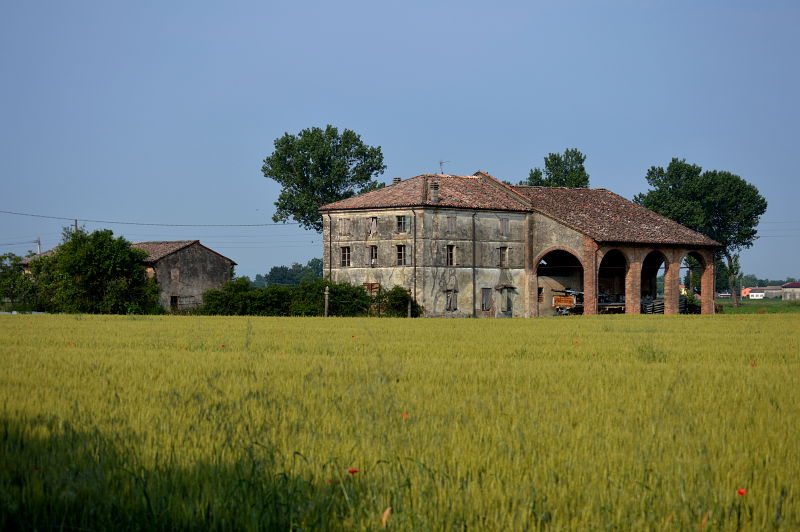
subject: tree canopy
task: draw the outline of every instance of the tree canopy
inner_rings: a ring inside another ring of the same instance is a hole
[[[761,215],[766,211],[767,202],[756,187],[737,175],[726,171],[711,170],[703,172],[700,166],[686,163],[685,159],[673,158],[666,169],[654,166],[648,170],[646,178],[652,189],[645,193],[636,195],[635,202],[715,240],[723,246],[721,253],[726,259],[726,268],[734,305],[737,304],[735,286],[736,278],[739,274],[739,254],[741,250],[751,247],[757,237],[757,226]]]
[[[318,210],[322,205],[384,186],[375,180],[385,169],[381,148],[369,146],[363,143],[359,135],[345,128],[341,134],[335,126],[327,125],[325,129],[314,127],[302,130],[298,135],[285,134],[274,141],[274,152],[263,161],[262,171],[265,177],[276,181],[283,187],[275,204],[277,209],[273,217],[274,222],[284,222],[293,219],[306,229],[322,232],[322,218]]]
[[[556,187],[587,188],[589,184],[589,175],[586,170],[584,164],[586,157],[577,148],[566,149],[563,154],[549,153],[544,159],[544,170],[537,167],[531,170],[527,179],[520,182],[520,185]]]
[[[61,312],[118,314],[156,312],[160,310],[158,302],[158,288],[155,281],[146,277],[143,260],[146,256],[146,252],[131,247],[130,243],[122,237],[115,238],[111,230],[102,230],[89,233],[81,229],[76,230],[64,229],[62,244],[50,254],[30,259],[30,269],[36,285],[37,305],[42,311]]]
[[[34,287],[30,277],[24,273],[24,269],[21,263],[23,258],[12,253],[0,255],[0,304],[7,302],[10,306],[10,310],[15,310],[18,305],[26,305],[30,302],[34,292]]]
[[[313,280],[322,277],[323,263],[321,258],[315,258],[309,260],[305,266],[296,262],[289,267],[285,266],[273,266],[266,275],[257,274],[252,284],[257,287],[263,287],[267,285],[275,285],[294,286],[305,280]]]

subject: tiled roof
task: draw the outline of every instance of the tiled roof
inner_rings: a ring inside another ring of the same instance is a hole
[[[790,282],[792,283],[787,283],[781,286],[785,289],[788,288],[800,288],[800,282]]]
[[[595,189],[544,187],[514,186],[514,189],[531,201],[533,209],[557,220],[600,242],[652,243],[659,244],[679,244],[709,246],[720,246],[717,242],[707,237],[603,188]]]
[[[235,262],[204,246],[197,240],[189,240],[185,241],[156,241],[132,243],[131,246],[144,251],[149,254],[144,260],[145,264],[152,264],[171,254],[176,252],[195,243],[229,261],[235,265]]]
[[[153,241],[132,243],[131,247],[145,251],[148,255],[143,261],[149,264],[154,263],[161,259],[194,243],[199,243],[199,240],[188,240],[184,241]]]
[[[472,176],[460,176],[444,174],[424,174],[369,192],[322,206],[320,211],[425,206],[516,211],[526,211],[530,210],[525,199],[516,194],[510,187],[498,181],[487,174],[481,172]],[[439,183],[439,201],[434,203],[432,196],[432,183]]]
[[[540,212],[600,242],[613,242],[707,246],[720,246],[715,241],[605,189],[595,189],[513,186],[506,185],[483,171],[471,176],[428,174],[417,176],[383,188],[325,205],[319,211],[390,208],[425,206],[528,212]],[[439,184],[439,202],[433,202],[431,195],[431,185],[434,181]]]
[[[235,262],[204,246],[197,240],[187,240],[185,241],[155,241],[131,243],[131,247],[145,251],[148,255],[144,260],[144,264],[152,264],[165,257],[190,245],[195,243],[230,261],[235,265]],[[28,266],[31,259],[52,255],[59,246],[36,255],[30,257],[20,262],[24,266]]]

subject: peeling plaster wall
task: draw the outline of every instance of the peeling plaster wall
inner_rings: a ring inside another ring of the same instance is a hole
[[[323,228],[324,248],[323,259],[325,276],[336,282],[348,282],[352,284],[380,283],[383,290],[399,285],[412,291],[428,316],[453,316],[504,317],[529,315],[525,278],[526,244],[525,240],[526,214],[516,213],[468,211],[450,209],[422,208],[357,212],[349,211],[325,214]],[[397,265],[397,245],[407,246],[409,256],[407,265]],[[481,288],[491,288],[491,303],[488,310],[481,310]],[[456,310],[446,310],[447,290],[456,291]],[[397,231],[397,216],[411,216],[410,223],[404,232]],[[345,246],[350,249],[350,266],[341,266],[342,250]],[[447,265],[447,245],[454,246],[454,265]],[[377,246],[378,259],[374,267],[370,262],[370,246]],[[507,263],[500,268],[500,248],[506,248]],[[370,232],[372,217],[377,217],[377,232]],[[510,295],[511,310],[503,309]],[[413,241],[416,222],[416,247]]]
[[[222,288],[223,284],[231,279],[232,265],[231,261],[197,244],[193,244],[159,260],[154,267],[155,276],[160,288],[160,302],[163,308],[171,309],[171,297],[178,297],[178,310],[194,308],[202,303],[202,296],[205,291]]]

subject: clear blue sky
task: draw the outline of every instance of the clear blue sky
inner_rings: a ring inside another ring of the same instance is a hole
[[[111,2],[63,1],[3,2],[0,32],[0,210],[83,219],[169,224],[254,224],[270,222],[279,188],[259,172],[275,137],[328,123],[357,131],[368,145],[381,145],[388,168],[381,180],[438,171],[441,159],[446,173],[467,174],[482,170],[516,183],[548,153],[575,146],[586,154],[592,187],[605,187],[629,198],[646,190],[646,169],[680,157],[709,169],[730,170],[756,185],[769,202],[755,246],[742,254],[743,270],[765,278],[800,277],[800,186],[797,143],[800,120],[800,4],[794,0],[760,2],[731,0],[687,1],[612,0],[496,2],[446,1],[364,2],[174,1]],[[198,239],[239,263],[238,274],[253,276],[274,266],[321,256],[320,236],[291,226],[248,228],[186,228],[83,223],[90,230],[108,228],[132,241]],[[0,252],[24,253],[40,235],[44,249],[58,244],[65,221],[0,214]]]

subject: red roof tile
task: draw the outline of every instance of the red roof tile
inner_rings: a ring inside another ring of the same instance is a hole
[[[319,211],[346,210],[360,210],[425,206],[527,212],[540,212],[600,242],[612,242],[691,245],[696,246],[720,246],[715,241],[605,189],[592,189],[516,186],[507,186],[483,171],[471,176],[436,174],[420,175],[383,188],[325,205]],[[439,184],[439,202],[433,202],[431,195],[432,183]]]
[[[513,188],[530,200],[534,209],[559,221],[600,242],[613,242],[663,244],[681,244],[703,246],[720,246],[717,242],[707,237],[603,188],[595,189],[543,187],[516,186]]]

